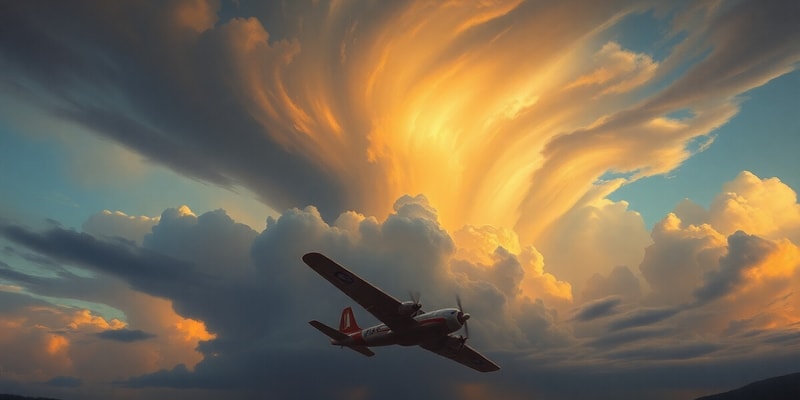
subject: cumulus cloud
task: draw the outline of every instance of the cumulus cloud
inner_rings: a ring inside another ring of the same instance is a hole
[[[203,357],[195,350],[199,341],[211,339],[202,323],[181,317],[172,310],[170,301],[156,298],[131,289],[129,285],[109,277],[102,272],[71,274],[65,266],[58,275],[50,276],[31,275],[25,267],[10,258],[8,269],[2,276],[3,280],[16,283],[15,290],[0,290],[3,306],[0,310],[0,319],[5,327],[0,346],[4,349],[3,369],[15,373],[7,376],[19,382],[45,382],[63,376],[79,377],[81,385],[62,385],[58,379],[46,387],[72,390],[73,395],[90,399],[97,394],[98,386],[116,377],[140,374],[180,362],[192,367]],[[41,395],[63,398],[64,392],[43,391]],[[148,336],[149,340],[123,341],[142,337]],[[40,365],[28,368],[27,363]],[[69,270],[77,271],[73,265]]]
[[[725,184],[720,194],[715,197],[710,207],[707,221],[723,234],[728,235],[741,231],[771,239],[778,239],[787,238],[796,243],[800,242],[800,204],[798,204],[796,192],[777,178],[762,179],[747,171],[743,171],[732,181]]]
[[[619,268],[633,268],[640,263],[644,254],[643,249],[653,242],[638,212],[628,209],[628,205],[625,201],[615,202],[602,198],[589,197],[563,216],[559,222],[548,230],[548,234],[536,242],[537,246],[546,257],[548,269],[563,279],[571,283],[576,294],[581,294],[597,285],[599,277],[608,275],[610,279],[628,280],[622,284],[628,289],[618,289],[626,292],[625,295],[635,296],[633,285],[640,278],[634,275],[627,278]],[[606,191],[598,191],[594,196],[604,196]],[[607,293],[603,295],[618,294],[622,293]]]
[[[752,235],[748,235],[740,231],[728,237],[728,254],[719,260],[719,269],[709,273],[706,277],[704,285],[695,291],[695,297],[701,302],[710,301],[728,294],[742,282],[747,271],[762,263],[767,255],[774,251],[774,245],[770,242]]]
[[[15,379],[23,382],[38,381],[43,381],[55,376],[69,373],[71,363],[68,357],[68,353],[70,342],[62,333],[55,332],[49,328],[59,318],[54,316],[47,304],[41,301],[23,298],[16,294],[0,292],[2,298],[5,305],[0,323],[2,327],[0,335],[0,342],[3,348],[10,350],[4,354],[3,361],[4,370],[8,371],[7,379]],[[15,315],[18,307],[26,307],[31,311],[25,316]]]
[[[791,277],[796,269],[796,263],[791,257],[797,246],[793,238],[798,219],[794,212],[798,206],[795,191],[774,178],[762,179],[745,170],[732,181],[724,185],[722,193],[716,196],[708,210],[685,199],[675,210],[656,225],[652,234],[654,243],[647,248],[640,269],[652,290],[649,300],[663,304],[673,304],[709,301],[744,287],[754,279],[763,282],[773,277]],[[735,228],[744,228],[737,231],[731,231]]]
[[[639,279],[633,273],[627,266],[616,266],[607,277],[595,273],[589,280],[586,287],[582,293],[582,299],[585,301],[604,298],[607,296],[618,297],[622,300],[631,301],[639,300],[642,291]]]
[[[88,384],[92,386],[117,376],[143,373],[152,369],[169,365],[179,360],[188,363],[196,363],[197,359],[187,355],[194,353],[193,346],[185,346],[178,342],[156,339],[149,343],[135,343],[129,340],[143,331],[126,328],[127,324],[117,319],[105,318],[87,309],[77,310],[73,308],[55,305],[47,301],[35,299],[27,293],[14,293],[0,292],[4,305],[0,319],[3,332],[0,336],[0,345],[5,350],[2,364],[4,371],[9,371],[4,377],[27,383],[44,382],[50,386],[70,388]],[[124,335],[110,334],[106,332],[122,332]],[[100,340],[109,336],[111,340]]]
[[[37,335],[42,356],[62,361],[35,380],[40,382],[59,376],[79,376],[90,387],[89,368],[92,356],[73,339],[75,332],[86,332],[97,346],[113,346],[128,358],[127,347],[165,351],[170,347],[197,348],[197,352],[175,352],[159,363],[137,361],[116,384],[132,388],[216,388],[231,393],[293,397],[277,383],[292,379],[298,369],[329,377],[303,393],[312,395],[344,390],[341,364],[364,377],[360,391],[366,394],[400,379],[412,379],[426,387],[425,392],[449,396],[461,390],[464,370],[419,349],[380,348],[378,357],[367,359],[331,350],[325,338],[307,327],[306,320],[319,319],[334,324],[342,308],[352,302],[300,262],[300,257],[307,251],[321,251],[402,300],[409,291],[420,291],[425,310],[453,305],[457,293],[474,318],[470,320],[471,342],[506,367],[551,374],[553,381],[541,383],[544,393],[554,389],[561,367],[575,373],[627,361],[654,373],[677,363],[686,369],[720,358],[738,365],[781,347],[794,355],[799,306],[792,290],[800,281],[800,251],[790,239],[772,239],[744,232],[723,235],[711,222],[716,209],[682,205],[655,226],[639,266],[644,282],[629,267],[618,265],[605,274],[594,273],[578,296],[573,296],[571,283],[560,278],[534,246],[522,244],[514,231],[490,226],[466,226],[450,234],[441,224],[438,211],[427,196],[400,196],[385,220],[349,211],[328,222],[314,206],[288,209],[259,233],[231,219],[222,209],[198,215],[185,206],[166,210],[140,243],[98,237],[54,226],[39,232],[6,223],[1,232],[13,245],[13,253],[46,256],[52,263],[79,266],[98,274],[92,278],[66,274],[51,278],[31,276],[6,264],[2,277],[22,289],[5,293],[7,310],[23,310],[31,300],[23,291],[105,302],[125,311],[127,325],[85,310],[73,314],[49,331],[14,327],[13,342]],[[626,227],[634,217],[623,204],[596,203],[573,221],[580,227],[580,216],[611,228],[614,220]],[[390,378],[375,372],[374,360],[387,365],[407,363],[425,365],[412,370],[395,370]],[[358,308],[355,315],[363,327],[378,322]],[[436,382],[419,377],[420,368],[437,368]],[[122,299],[111,295],[114,287],[129,291]],[[679,218],[689,209],[695,224]],[[106,292],[96,288],[101,283],[112,288]],[[741,174],[731,185],[749,177]]]
[[[694,332],[709,332],[742,340],[767,340],[762,334],[773,329],[794,331],[798,316],[795,310],[797,300],[792,287],[797,284],[800,271],[799,248],[791,238],[796,220],[791,211],[797,207],[794,191],[773,178],[761,179],[746,171],[728,183],[707,209],[686,200],[654,227],[652,235],[654,243],[647,248],[640,269],[650,289],[642,298],[642,302],[652,308],[633,311],[608,325],[611,330],[628,329],[637,326],[691,326]],[[770,198],[768,191],[775,191],[774,201],[763,201]],[[750,229],[730,232],[733,227]],[[787,218],[774,218],[779,213]],[[741,212],[749,206],[750,212]]]
[[[507,289],[506,293],[515,293],[532,299],[541,298],[550,303],[560,303],[572,301],[572,286],[567,282],[559,279],[544,268],[545,262],[543,255],[533,246],[522,246],[515,232],[507,229],[490,226],[477,227],[468,225],[454,232],[456,247],[455,260],[452,265],[455,272],[462,272],[472,279],[486,280],[504,277],[505,283],[501,284],[495,282],[496,286]]]
[[[83,223],[82,228],[83,231],[97,237],[116,237],[135,242],[141,244],[145,235],[149,233],[153,226],[157,224],[159,219],[143,216],[130,216],[120,211],[113,212],[106,210],[92,215]]]
[[[383,221],[351,212],[344,213],[329,225],[314,207],[288,210],[259,234],[229,218],[220,210],[196,216],[187,208],[166,210],[140,246],[101,238],[56,227],[40,233],[15,226],[3,226],[4,237],[59,260],[125,281],[138,291],[170,299],[173,308],[185,318],[202,322],[213,335],[195,336],[204,359],[192,369],[181,363],[127,382],[132,386],[151,385],[171,387],[237,387],[257,375],[270,373],[275,365],[262,362],[285,350],[306,348],[312,343],[325,344],[313,330],[306,329],[304,321],[311,318],[333,319],[349,301],[300,263],[300,256],[311,249],[325,252],[401,299],[408,290],[420,290],[426,309],[451,306],[459,293],[468,311],[476,317],[471,322],[475,343],[489,351],[533,346],[537,348],[562,347],[570,343],[569,331],[561,325],[557,310],[545,302],[569,301],[569,286],[543,271],[540,255],[535,257],[533,248],[512,253],[499,245],[480,258],[493,260],[490,266],[455,257],[457,244],[439,224],[436,211],[424,196],[403,196],[394,204],[395,212]],[[75,323],[95,327],[94,337],[128,345],[147,344],[170,334],[110,324],[83,312]],[[491,248],[474,242],[480,237],[472,237],[475,248]],[[20,279],[34,290],[40,286]],[[178,284],[171,274],[183,275]],[[138,307],[125,311],[135,314]]]
[[[700,284],[705,274],[716,267],[719,259],[725,252],[725,237],[708,225],[690,225],[685,229],[681,228],[681,222],[675,214],[670,214],[654,226],[652,234],[654,243],[646,249],[644,258],[639,268],[652,290],[651,296],[654,301],[664,304],[672,304],[691,301],[693,292]]]

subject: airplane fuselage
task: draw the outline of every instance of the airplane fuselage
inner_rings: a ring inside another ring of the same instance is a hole
[[[331,344],[349,348],[370,358],[376,354],[368,347],[393,345],[412,346],[417,345],[426,350],[459,363],[480,372],[489,372],[499,370],[499,366],[465,343],[469,335],[467,322],[471,314],[464,312],[459,296],[455,296],[458,308],[447,308],[425,313],[417,297],[411,293],[411,301],[400,301],[389,295],[324,255],[316,252],[304,254],[302,260],[316,272],[383,323],[364,329],[357,324],[351,307],[347,307],[342,310],[338,329],[312,319],[309,324],[330,338]],[[464,336],[456,336],[451,333],[462,329]]]
[[[455,308],[447,308],[421,314],[413,317],[418,322],[417,326],[398,332],[393,332],[386,324],[381,324],[348,334],[348,338],[344,340],[331,339],[331,344],[345,346],[366,346],[370,347],[394,345],[411,346],[429,342],[445,336],[460,329],[463,325],[458,319],[459,310]]]

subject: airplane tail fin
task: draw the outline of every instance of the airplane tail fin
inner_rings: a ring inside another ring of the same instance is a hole
[[[343,309],[340,321],[339,328],[339,332],[346,334],[357,332],[362,330],[361,329],[356,322],[351,306],[347,308]]]

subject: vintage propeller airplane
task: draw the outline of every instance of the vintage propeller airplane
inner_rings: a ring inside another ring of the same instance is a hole
[[[394,345],[411,346],[416,345],[481,372],[497,371],[500,367],[465,343],[469,336],[467,322],[471,315],[464,312],[459,298],[457,297],[458,308],[449,308],[428,312],[422,311],[418,296],[412,295],[412,301],[399,301],[320,253],[313,252],[303,255],[302,260],[315,271],[351,298],[383,323],[366,329],[360,329],[355,320],[351,307],[343,309],[338,330],[315,320],[308,322],[313,326],[331,338],[331,344],[350,348],[371,358],[375,353],[368,347]],[[449,334],[463,328],[465,336],[456,337]]]

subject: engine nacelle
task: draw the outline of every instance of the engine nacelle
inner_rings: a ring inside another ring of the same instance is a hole
[[[410,301],[403,301],[398,308],[398,314],[405,316],[415,316],[417,312],[421,309],[421,304]]]

